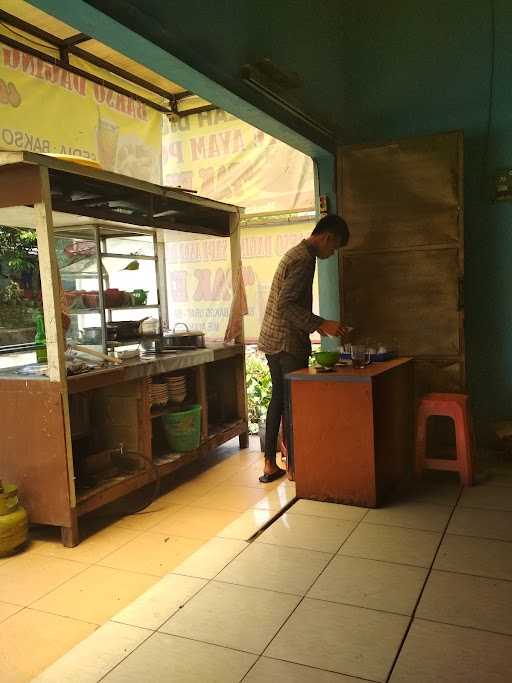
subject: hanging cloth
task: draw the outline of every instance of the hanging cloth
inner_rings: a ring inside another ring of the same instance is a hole
[[[242,261],[240,260],[238,264],[233,283],[233,295],[231,305],[230,314],[224,338],[225,342],[235,341],[241,337],[243,330],[243,316],[248,315],[248,310],[246,292],[243,277]]]

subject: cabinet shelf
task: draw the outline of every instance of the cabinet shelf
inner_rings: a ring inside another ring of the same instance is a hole
[[[107,258],[126,259],[131,261],[134,260],[147,260],[156,261],[158,257],[154,256],[135,254],[126,254],[105,252],[101,252],[101,258]]]
[[[156,304],[147,304],[143,305],[127,306],[122,306],[112,307],[106,306],[104,310],[119,311],[129,310],[146,309],[158,309],[160,305]],[[67,312],[68,315],[77,315],[98,314],[102,311],[98,308],[85,308],[81,309],[72,309]]]

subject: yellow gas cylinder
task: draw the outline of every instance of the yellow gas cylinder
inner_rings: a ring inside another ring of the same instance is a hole
[[[26,511],[19,503],[16,486],[11,484],[2,484],[0,480],[0,557],[9,554],[25,542],[28,534],[28,516]]]

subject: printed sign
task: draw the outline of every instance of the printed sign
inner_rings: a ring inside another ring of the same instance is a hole
[[[70,155],[98,161],[104,169],[161,184],[162,114],[139,101],[119,93],[29,54],[0,43],[0,149],[13,151],[26,150],[41,153]]]
[[[163,156],[163,170],[164,184],[195,190],[201,195],[245,207],[247,213],[256,213],[311,209],[315,206],[314,193],[313,162],[309,157],[220,109],[182,117],[176,121],[164,121]]]
[[[232,289],[229,244],[229,238],[183,238],[177,233],[166,236],[166,247],[167,283],[169,299],[169,319],[171,326],[179,322],[186,322],[191,328],[204,331],[209,339],[222,340],[229,317]],[[273,277],[278,264],[285,252],[310,235],[314,223],[304,223],[293,226],[287,225],[268,228],[243,228],[241,232],[241,246],[244,282],[246,289],[249,313],[244,319],[246,341],[251,344],[257,341]],[[318,311],[317,283],[315,278],[314,289],[314,310]]]

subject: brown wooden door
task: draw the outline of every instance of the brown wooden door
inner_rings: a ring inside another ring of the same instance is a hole
[[[363,145],[340,148],[338,154],[338,205],[349,226],[351,235],[349,245],[340,255],[342,317],[353,326],[352,341],[397,345],[400,355],[416,358],[416,389],[419,395],[431,391],[462,391],[465,385],[462,285],[463,279],[463,136],[460,131],[430,136],[410,138],[373,145]]]

